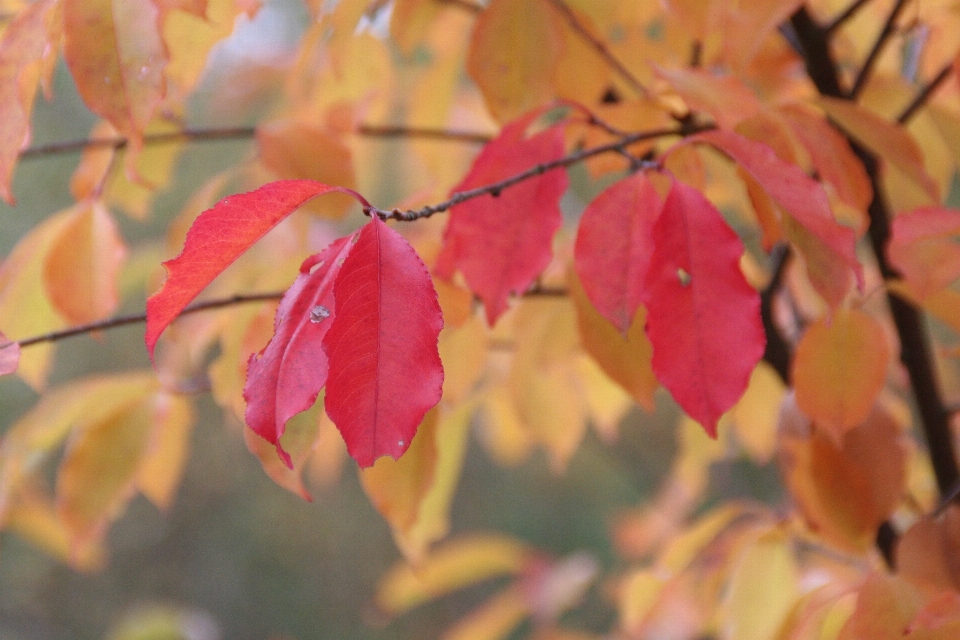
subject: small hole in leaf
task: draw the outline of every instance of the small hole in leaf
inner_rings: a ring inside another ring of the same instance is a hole
[[[309,272],[311,275],[314,273],[325,264],[325,261],[319,261],[310,267]]]
[[[397,445],[401,447],[404,446],[405,442],[404,440],[400,440]]]
[[[336,261],[336,266],[341,267],[343,266],[345,259],[343,258],[341,258]]]
[[[685,287],[691,283],[692,277],[688,272],[681,268],[678,268],[677,273],[679,280],[681,285]]]

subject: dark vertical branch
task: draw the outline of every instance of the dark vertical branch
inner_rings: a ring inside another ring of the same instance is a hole
[[[861,92],[870,76],[874,66],[883,48],[894,30],[894,26],[899,15],[906,4],[907,0],[897,0],[889,15],[885,24],[859,72],[850,91],[849,98],[856,99]]]
[[[930,454],[940,493],[947,494],[960,476],[953,446],[949,417],[939,390],[934,360],[921,313],[915,306],[888,292],[888,302],[901,344],[901,359],[908,373]],[[824,96],[844,97],[837,76],[837,68],[830,57],[825,29],[816,24],[803,8],[790,18],[803,47],[805,60],[811,78]],[[874,195],[868,211],[870,219],[869,237],[880,271],[885,279],[899,275],[886,259],[885,249],[890,233],[890,213],[882,195],[878,164],[875,158],[853,140],[851,146],[862,161],[871,179]],[[898,2],[888,23],[892,24],[903,2]]]
[[[790,257],[789,244],[779,244],[771,251],[772,273],[770,281],[761,293],[761,317],[766,336],[766,343],[763,359],[773,367],[785,384],[789,384],[790,376],[791,348],[780,333],[773,318],[773,308],[774,300],[781,286],[784,273]]]

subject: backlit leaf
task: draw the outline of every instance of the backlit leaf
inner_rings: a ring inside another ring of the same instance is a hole
[[[762,107],[756,95],[740,80],[735,76],[718,76],[700,69],[684,68],[658,68],[657,72],[684,100],[692,111],[702,111],[712,116],[720,128],[731,130],[741,121],[758,112]]]
[[[167,59],[167,52],[159,34],[158,9],[151,0],[64,0],[64,56],[82,98],[90,110],[109,121],[120,134],[131,140],[131,150],[134,156],[142,146],[142,136],[165,93],[164,69]]]
[[[504,575],[518,575],[534,557],[533,551],[519,540],[495,534],[474,534],[470,536],[449,541],[436,549],[416,566],[405,563],[397,564],[381,578],[376,595],[377,606],[386,613],[394,615],[404,612],[432,599],[478,582]]]
[[[814,286],[834,309],[841,303],[850,285],[851,276],[855,276],[859,287],[863,285],[863,273],[855,252],[856,235],[852,229],[842,226],[836,221],[826,194],[821,185],[804,174],[798,166],[779,159],[768,146],[727,131],[710,131],[696,135],[693,139],[707,142],[735,160],[741,168],[750,174],[790,216],[791,220],[783,220],[785,234],[796,244],[807,260],[808,273]]]
[[[34,98],[40,79],[38,65],[43,56],[56,56],[56,50],[50,47],[51,34],[49,20],[54,16],[51,10],[57,6],[59,0],[41,0],[31,4],[13,18],[0,39],[0,121],[3,125],[0,129],[0,194],[9,204],[13,204],[11,185],[14,170],[21,148],[30,141],[30,119]]]
[[[453,207],[444,238],[444,246],[438,261],[438,272],[448,278],[453,268],[459,269],[472,289],[484,302],[488,320],[491,326],[506,309],[509,294],[525,291],[549,263],[553,236],[563,223],[558,200],[567,187],[567,176],[563,170],[554,170],[507,188],[497,196],[483,195]],[[528,138],[525,131],[539,113],[533,113],[507,125],[496,139],[484,147],[468,174],[454,192],[464,191],[489,184],[526,170],[536,164],[559,158],[564,152],[563,132],[556,126]]]
[[[887,120],[873,112],[851,101],[822,96],[818,101],[832,120],[871,152],[900,170],[925,192],[935,203],[940,201],[939,186],[926,170],[923,151],[905,127]]]
[[[960,242],[955,241],[960,232],[960,211],[941,207],[923,207],[898,215],[891,223],[891,235],[887,248],[887,255],[891,263],[904,278],[915,296],[923,300],[944,289],[960,276]]]
[[[641,307],[624,335],[598,313],[590,302],[576,278],[570,277],[571,296],[576,308],[580,337],[584,348],[608,376],[630,394],[639,405],[652,412],[654,406],[654,392],[660,386],[651,366],[652,348],[645,332],[647,308]]]
[[[493,0],[480,15],[475,26],[467,61],[467,71],[481,88],[489,111],[499,121],[505,123],[550,100],[553,96],[550,81],[553,69],[561,49],[560,37],[554,26],[551,6],[547,0]]]
[[[406,241],[374,215],[370,222],[362,229],[335,282],[336,317],[323,340],[323,347],[329,359],[329,375],[325,400],[326,411],[343,435],[350,454],[362,467],[370,467],[379,456],[388,455],[396,459],[407,450],[425,413],[440,401],[444,373],[436,344],[444,322],[429,274],[419,257]]]
[[[640,305],[644,282],[653,248],[651,230],[662,206],[661,200],[652,184],[642,172],[613,184],[595,198],[586,208],[579,224],[575,249],[575,266],[581,284],[594,307],[623,333],[627,333]]]
[[[720,415],[732,407],[745,391],[750,374],[763,353],[765,337],[759,314],[759,294],[747,283],[739,266],[744,249],[742,243],[717,210],[698,191],[679,182],[673,182],[662,212],[653,228],[654,249],[647,278],[645,301],[648,309],[647,333],[653,346],[652,367],[658,378],[689,416],[698,421],[712,437],[716,437],[716,428]]]
[[[908,633],[911,623],[922,608],[923,598],[918,590],[900,577],[873,572],[867,579],[859,592],[855,610],[839,634],[838,640],[894,640],[915,635]]]
[[[187,398],[162,392],[156,395],[154,410],[154,422],[147,451],[140,465],[136,480],[137,487],[158,509],[167,510],[171,507],[186,466],[194,418],[192,404]]]
[[[743,69],[758,52],[765,38],[769,36],[803,4],[803,0],[740,0],[739,2],[726,4],[726,9],[723,40],[726,61],[735,69]]]
[[[263,438],[276,446],[278,454],[288,467],[292,468],[291,456],[283,450],[280,441],[288,419],[312,406],[327,379],[328,367],[327,357],[322,347],[322,341],[336,318],[336,307],[334,297],[334,282],[346,257],[353,247],[350,236],[334,242],[323,251],[305,260],[297,278],[284,295],[277,310],[273,336],[265,348],[250,358],[243,395],[248,404],[245,415],[246,424]]]
[[[180,255],[163,263],[169,274],[161,289],[147,300],[146,345],[151,356],[161,333],[198,294],[220,273],[266,233],[311,198],[334,191],[351,195],[366,205],[366,201],[356,193],[341,187],[333,187],[308,180],[291,180],[270,183],[254,191],[225,198],[199,216],[191,227]]]
[[[831,321],[820,320],[808,328],[797,345],[791,377],[795,386],[797,402],[801,410],[838,441],[847,432],[865,420],[884,384],[891,354],[891,350],[883,328],[878,322],[862,311],[844,308],[837,311]]]
[[[121,265],[126,256],[126,247],[111,215],[101,201],[84,201],[70,209],[65,222],[51,246],[44,265],[44,285],[51,302],[59,313],[71,324],[83,324],[106,318],[115,312],[119,303],[117,281]]]

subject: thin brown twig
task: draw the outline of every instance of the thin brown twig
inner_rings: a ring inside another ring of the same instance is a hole
[[[491,141],[492,136],[484,133],[454,130],[399,126],[395,125],[361,125],[356,129],[357,134],[370,137],[395,138],[407,137],[481,144]],[[234,127],[229,128],[194,129],[188,128],[179,131],[146,135],[143,140],[144,145],[152,145],[186,141],[208,141],[253,138],[256,133],[255,127]],[[64,141],[28,148],[20,153],[20,160],[83,151],[90,148],[109,148],[115,150],[123,150],[128,144],[128,139],[121,137],[110,137]]]
[[[562,0],[551,0],[551,4],[559,11],[569,25],[584,41],[591,45],[594,49],[620,77],[624,79],[640,96],[649,97],[649,91],[633,73],[629,71],[609,49],[605,43],[594,35],[579,19],[570,7]]]
[[[146,312],[118,316],[95,322],[75,326],[68,329],[46,333],[21,340],[15,341],[22,349],[37,344],[54,342],[76,336],[129,325],[142,323],[146,321]],[[236,295],[227,298],[204,301],[186,307],[179,316],[240,304],[276,300],[280,299],[284,295],[284,291],[275,291],[256,294]]]
[[[910,103],[900,114],[897,118],[897,122],[901,124],[908,122],[917,111],[925,105],[933,93],[946,81],[953,69],[953,61],[944,66],[938,74],[928,83],[924,86]]]
[[[505,189],[548,171],[573,165],[600,154],[611,152],[620,152],[636,142],[661,137],[688,135],[713,128],[711,124],[684,128],[667,128],[635,133],[624,136],[616,141],[574,152],[555,160],[536,165],[524,171],[494,183],[468,190],[454,193],[448,200],[419,209],[403,211],[396,209],[389,211],[373,207],[365,207],[364,212],[368,215],[376,214],[383,219],[394,219],[400,221],[412,221],[428,217],[447,210],[467,200],[486,195],[498,195]]]
[[[862,91],[868,80],[883,48],[889,39],[893,32],[896,21],[904,7],[906,6],[907,0],[897,0],[873,46],[862,66],[855,80],[848,97],[851,99],[856,99]]]
[[[841,26],[851,18],[863,7],[872,0],[856,0],[824,27],[824,29],[827,33],[831,33]]]

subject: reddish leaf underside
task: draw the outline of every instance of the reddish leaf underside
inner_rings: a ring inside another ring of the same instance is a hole
[[[750,375],[763,353],[765,337],[759,313],[760,296],[747,282],[738,264],[744,250],[739,238],[709,201],[696,189],[674,181],[652,233],[654,248],[646,281],[644,301],[648,308],[647,333],[653,346],[653,369],[661,383],[667,388],[686,413],[699,422],[712,437],[716,436],[717,420],[743,395]]]
[[[438,274],[448,278],[455,267],[463,274],[472,290],[483,300],[490,325],[506,310],[508,295],[526,290],[549,263],[553,236],[563,223],[558,202],[567,187],[567,176],[563,170],[553,170],[505,189],[497,196],[483,195],[453,207],[445,233],[443,249],[438,259]],[[552,127],[529,138],[525,137],[526,128],[543,112],[538,110],[507,125],[496,139],[485,146],[465,178],[453,191],[458,192],[490,184],[562,156],[564,152],[564,137],[560,127]]]
[[[367,207],[367,201],[354,191],[340,187],[335,187],[309,180],[290,180],[270,183],[252,192],[230,196],[219,201],[214,207],[203,212],[189,229],[182,253],[172,260],[163,263],[168,272],[168,277],[159,291],[147,300],[146,344],[151,357],[160,334],[210,282],[267,232],[311,198],[330,192],[338,192],[350,195]]]
[[[244,420],[252,430],[276,447],[278,455],[290,469],[293,464],[291,457],[281,446],[280,439],[290,418],[312,406],[327,379],[328,365],[321,343],[335,317],[334,282],[346,257],[352,248],[351,237],[343,237],[330,244],[327,248],[304,261],[297,278],[285,294],[277,310],[274,326],[275,333],[265,348],[250,358],[244,392],[247,407]]]
[[[575,247],[575,268],[586,293],[599,312],[625,334],[633,321],[641,302],[644,280],[652,252],[651,229],[662,207],[661,199],[652,184],[642,172],[614,184],[599,195],[588,205],[580,222]]]
[[[887,254],[890,261],[901,274],[918,298],[922,300],[947,287],[960,276],[960,244],[955,239],[960,233],[960,210],[930,206],[899,214],[891,223],[891,235],[887,248]]]
[[[785,232],[804,254],[812,284],[834,309],[839,306],[848,291],[853,275],[859,287],[863,287],[863,272],[855,253],[856,235],[853,230],[838,223],[833,214],[828,197],[820,184],[806,175],[797,165],[779,159],[770,147],[729,131],[715,130],[701,133],[687,140],[707,142],[730,157],[744,170],[749,173],[793,219],[781,221]]]
[[[360,232],[356,243],[344,263],[334,285],[337,315],[323,340],[323,347],[329,359],[329,370],[325,398],[326,411],[343,436],[349,453],[361,467],[370,467],[379,456],[388,455],[396,459],[406,451],[425,413],[440,401],[444,374],[437,347],[443,319],[429,273],[413,248],[398,234],[375,216]]]

